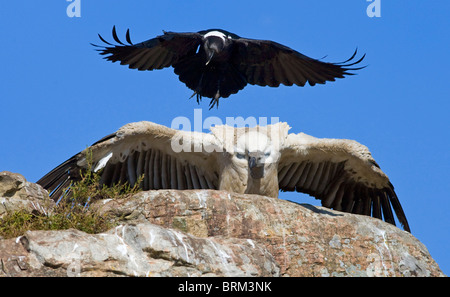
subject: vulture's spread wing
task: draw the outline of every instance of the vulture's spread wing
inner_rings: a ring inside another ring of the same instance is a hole
[[[299,134],[289,134],[285,146],[281,152],[281,157],[278,169],[279,186],[281,191],[296,191],[306,193],[321,200],[323,206],[341,211],[372,216],[378,218],[395,225],[392,209],[393,207],[399,221],[405,230],[410,232],[408,222],[392,185],[388,178],[381,170],[366,147],[354,141],[333,139],[320,139],[301,133]]]
[[[160,69],[171,66],[183,58],[189,55],[194,55],[198,47],[201,43],[201,35],[197,33],[182,33],[166,32],[162,35],[137,44],[132,44],[128,29],[126,35],[126,40],[128,44],[124,44],[117,36],[115,27],[113,27],[112,36],[119,45],[114,45],[105,40],[100,34],[99,38],[107,45],[103,46],[95,45],[101,49],[98,49],[101,55],[106,55],[106,59],[113,62],[120,61],[120,65],[129,65],[129,68],[141,70],[147,70]]]
[[[312,87],[316,84],[323,84],[327,81],[335,81],[335,78],[342,78],[346,75],[352,75],[351,70],[357,70],[364,67],[355,68],[349,67],[361,62],[365,56],[356,61],[351,61],[355,58],[357,51],[347,60],[341,63],[329,63],[310,58],[288,47],[272,41],[247,39],[242,38],[234,40],[235,48],[233,55],[233,63],[238,67],[239,71],[245,75],[249,84],[264,86],[278,87],[281,84],[288,86],[295,84],[299,86],[303,86],[308,82]]]
[[[132,185],[143,175],[141,186],[144,190],[155,189],[218,189],[218,171],[215,151],[221,151],[222,144],[211,134],[175,130],[149,122],[138,122],[125,125],[115,133],[105,137],[87,149],[74,156],[57,167],[40,179],[37,183],[41,185],[51,193],[51,197],[56,200],[60,198],[66,188],[74,181],[80,180],[80,169],[86,169],[90,157],[92,170],[101,174],[101,183],[108,186],[115,184],[128,182]],[[87,158],[87,154],[92,156]]]

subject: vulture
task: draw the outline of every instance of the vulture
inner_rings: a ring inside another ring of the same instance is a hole
[[[70,195],[70,185],[80,179],[80,174],[90,166],[90,170],[100,174],[100,186],[110,186],[119,183],[134,185],[139,181],[139,187],[145,190],[168,189],[212,189],[240,193],[258,194],[276,198],[280,191],[294,191],[306,193],[320,200],[323,206],[339,211],[371,216],[395,225],[394,211],[398,221],[410,233],[408,222],[399,200],[389,179],[372,157],[367,147],[353,140],[317,138],[301,133],[288,133],[289,125],[283,122],[265,126],[247,127],[236,127],[224,125],[211,127],[211,133],[185,131],[173,129],[150,122],[143,121],[125,125],[116,132],[105,137],[61,164],[40,179],[37,183],[47,189],[54,200]],[[91,158],[88,163],[87,154]]]
[[[242,38],[232,33],[219,29],[212,29],[189,33],[163,32],[163,35],[135,44],[131,43],[129,28],[126,33],[126,44],[119,39],[114,25],[112,32],[113,38],[117,44],[115,45],[107,41],[99,34],[100,41],[105,42],[103,46],[93,44],[105,59],[113,62],[120,61],[120,65],[128,65],[130,69],[147,70],[161,69],[172,66],[180,81],[194,92],[191,98],[196,94],[198,103],[204,97],[211,98],[210,109],[219,103],[219,98],[226,98],[244,88],[247,84],[263,86],[277,87],[281,84],[288,86],[296,85],[303,86],[308,82],[312,86],[354,74],[348,71],[358,70],[365,67],[350,67],[361,62],[365,56],[354,62],[358,50],[347,60],[339,63],[323,62],[306,56],[288,47],[273,41]]]

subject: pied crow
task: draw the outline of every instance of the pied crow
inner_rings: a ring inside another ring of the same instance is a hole
[[[120,65],[129,65],[129,69],[148,70],[160,69],[172,66],[180,81],[193,90],[198,102],[203,97],[211,98],[210,108],[218,104],[220,97],[226,98],[244,88],[247,84],[263,86],[277,87],[281,84],[288,86],[294,85],[303,86],[307,83],[312,86],[354,74],[348,71],[358,70],[365,67],[350,67],[359,63],[364,59],[365,55],[356,61],[353,61],[357,53],[357,49],[348,60],[338,63],[323,62],[306,56],[288,47],[273,41],[242,38],[234,34],[221,29],[213,29],[189,33],[163,32],[163,35],[135,44],[131,43],[129,28],[126,33],[127,45],[118,38],[114,25],[112,32],[113,38],[119,44],[115,45],[107,41],[99,34],[100,40],[106,44],[102,46],[93,44],[106,59],[113,62],[120,61]]]

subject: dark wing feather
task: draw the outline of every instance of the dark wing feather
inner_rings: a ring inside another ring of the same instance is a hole
[[[120,65],[129,65],[129,68],[141,70],[149,70],[160,69],[171,66],[183,58],[190,55],[194,55],[197,48],[201,42],[201,35],[197,33],[184,33],[166,32],[162,35],[134,45],[131,41],[129,30],[126,33],[126,40],[128,44],[123,43],[118,37],[114,26],[112,32],[113,38],[119,45],[115,45],[107,41],[99,34],[99,39],[107,45],[105,46],[93,45],[100,48],[98,50],[101,55],[106,55],[105,59],[113,62],[120,61]]]
[[[297,135],[291,133],[288,138],[287,147],[283,149],[279,165],[279,187],[281,191],[294,191],[306,193],[321,200],[323,206],[341,211],[371,216],[395,225],[395,219],[393,209],[399,221],[405,230],[410,232],[409,225],[393,186],[387,177],[373,160],[367,148],[359,143],[349,140],[319,139],[301,133]]]
[[[36,182],[49,192],[50,197],[57,201],[62,197],[64,193],[70,186],[74,180],[80,180],[80,172],[77,165],[77,161],[78,155],[75,155],[52,170]]]
[[[82,157],[80,154],[75,155],[52,170],[36,182],[48,190],[51,198],[57,197],[56,200],[60,198],[66,189],[67,190],[71,183],[80,179],[80,169],[76,162]],[[91,145],[94,146],[98,144],[106,141],[115,137],[115,133],[113,133],[104,137]]]
[[[350,59],[340,63],[329,63],[310,58],[288,47],[272,41],[247,39],[241,38],[234,40],[234,45],[233,62],[246,77],[249,84],[276,87],[282,84],[289,86],[295,84],[299,86],[303,86],[308,82],[312,87],[316,84],[323,84],[327,81],[333,81],[337,78],[342,78],[346,75],[353,75],[348,71],[357,70],[365,67],[354,68],[350,67],[361,62],[365,55],[357,61],[352,62],[356,56],[357,49]]]

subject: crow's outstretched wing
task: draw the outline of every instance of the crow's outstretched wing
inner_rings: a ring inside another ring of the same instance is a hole
[[[130,69],[149,70],[160,69],[171,66],[182,59],[187,56],[194,55],[198,47],[201,43],[202,38],[199,33],[186,33],[164,32],[164,34],[137,44],[132,44],[128,29],[126,33],[126,39],[127,45],[118,38],[115,27],[113,27],[112,33],[114,40],[119,44],[115,45],[107,41],[99,34],[99,38],[107,45],[93,45],[97,47],[101,55],[106,55],[105,59],[113,62],[120,61],[120,65],[129,65]]]
[[[245,75],[249,84],[276,87],[282,84],[288,86],[295,84],[299,86],[303,86],[308,82],[312,87],[316,84],[323,84],[327,81],[335,81],[336,78],[342,78],[346,75],[353,75],[349,71],[361,69],[365,67],[350,67],[361,62],[365,55],[357,61],[352,61],[356,57],[357,51],[346,61],[339,63],[329,63],[310,58],[288,47],[272,41],[241,38],[234,40],[235,45],[233,55],[233,63],[238,67],[239,71]]]

